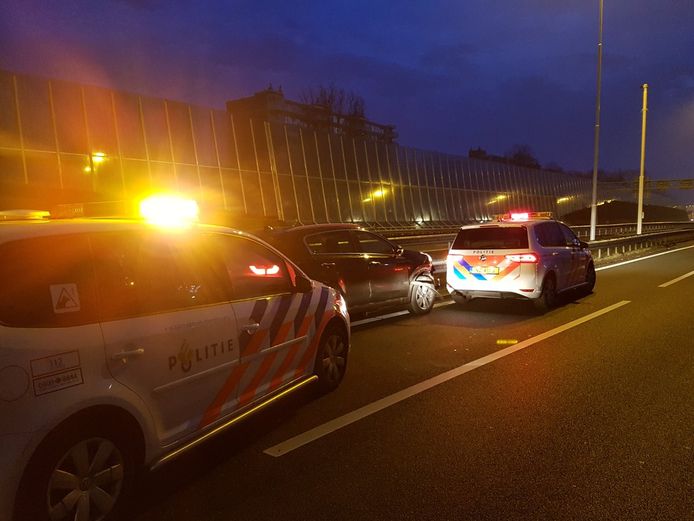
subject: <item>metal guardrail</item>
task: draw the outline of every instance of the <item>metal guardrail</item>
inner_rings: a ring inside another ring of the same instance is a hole
[[[694,240],[694,223],[683,223],[687,226],[682,229],[673,230],[657,231],[640,235],[631,235],[624,237],[615,237],[588,242],[594,259],[599,260],[616,255],[626,254],[637,250],[658,247],[668,247],[680,242]],[[432,235],[424,237],[408,237],[402,238],[392,237],[391,240],[409,239],[412,246],[418,246],[420,250],[431,254],[434,253],[447,252],[449,248],[425,248],[426,244],[443,245],[453,238],[453,235],[447,234],[443,235]],[[434,267],[437,272],[445,271],[446,260],[434,260]],[[684,224],[682,223],[653,223],[656,229],[665,224]],[[627,229],[629,224],[608,226]]]
[[[673,246],[677,243],[694,240],[694,227],[690,229],[650,233],[642,235],[599,240],[589,243],[591,251],[596,262],[618,255],[623,255],[643,249],[658,247],[663,248]],[[435,278],[439,289],[439,293],[443,296],[447,294],[446,285],[446,259],[433,262]]]
[[[595,259],[599,259],[617,254],[623,254],[641,249],[655,247],[667,247],[677,243],[690,240],[694,240],[694,226],[687,229],[673,230],[623,237],[592,241],[589,245]]]
[[[463,224],[455,226],[442,226],[438,228],[408,228],[384,230],[377,227],[366,227],[373,231],[379,233],[386,235],[392,240],[417,240],[433,238],[440,238],[444,236],[455,236],[459,228],[468,224]],[[617,223],[615,224],[604,224],[596,226],[596,236],[613,236],[618,235],[622,236],[636,233],[636,223]],[[665,222],[651,222],[643,223],[643,232],[649,232],[662,231],[671,229],[694,228],[694,222],[688,221],[669,221]],[[581,238],[589,236],[590,225],[578,225],[569,227]]]
[[[636,223],[620,223],[616,224],[596,225],[596,237],[607,236],[624,236],[636,234]],[[694,222],[684,221],[668,221],[666,222],[655,222],[643,223],[643,232],[653,232],[670,230],[675,229],[685,229],[694,228]],[[581,238],[589,237],[590,225],[580,225],[578,226],[571,226],[572,230]]]
[[[389,239],[395,242],[425,242],[429,240],[439,241],[443,239],[451,240],[455,237],[458,227],[453,230],[447,230],[436,233],[431,233],[411,234],[407,231],[386,233]],[[636,233],[636,223],[621,223],[617,224],[612,224],[598,225],[596,228],[596,235],[604,237],[627,236],[632,235]],[[643,223],[643,232],[651,232],[664,231],[676,229],[694,229],[694,222],[684,221],[674,221],[670,222],[663,222]],[[589,225],[570,226],[579,238],[583,238],[589,235]],[[378,232],[377,228],[372,230]]]

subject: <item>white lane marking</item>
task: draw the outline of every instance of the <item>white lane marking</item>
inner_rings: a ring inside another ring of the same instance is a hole
[[[533,337],[475,360],[385,397],[314,428],[267,449],[263,453],[275,457],[279,457],[366,417],[466,373],[542,341],[615,310],[631,302],[625,300],[617,303]]]
[[[388,319],[409,314],[409,311],[403,310],[383,315],[377,316],[356,321],[350,323],[352,327],[357,326],[363,325]],[[436,308],[453,304],[452,300],[441,302],[435,303],[433,307]],[[443,295],[442,298],[447,298],[447,295]]]
[[[663,288],[667,287],[680,281],[690,276],[694,275],[694,271],[685,274],[672,280],[662,284],[657,287]]]
[[[689,249],[694,247],[694,245],[683,247],[672,250],[634,259],[617,263],[602,267],[596,268],[596,271],[599,271],[613,268],[649,259],[663,255],[669,254]]]

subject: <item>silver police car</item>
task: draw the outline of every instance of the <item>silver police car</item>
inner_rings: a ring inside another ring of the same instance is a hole
[[[558,294],[569,289],[583,287],[588,293],[593,290],[596,280],[594,262],[587,244],[579,239],[568,226],[551,218],[548,213],[513,213],[499,218],[497,222],[466,226],[460,229],[450,249],[447,261],[447,286],[453,300],[458,303],[464,303],[474,298],[521,299],[533,300],[540,309],[548,309],[556,306]]]

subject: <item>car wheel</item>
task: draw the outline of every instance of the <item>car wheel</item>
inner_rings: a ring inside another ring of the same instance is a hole
[[[340,384],[344,376],[346,369],[348,353],[348,342],[346,333],[336,325],[328,326],[322,336],[316,357],[314,369],[314,374],[318,376],[318,384],[321,392],[329,392],[337,388]]]
[[[100,521],[111,518],[131,487],[135,465],[132,451],[125,436],[115,436],[99,426],[80,422],[53,434],[40,446],[28,467],[19,489],[15,520],[56,521],[67,520]]]
[[[595,287],[596,281],[596,274],[594,265],[591,263],[588,267],[586,273],[585,283],[585,287],[586,293],[591,293]]]
[[[535,302],[536,307],[542,311],[546,311],[554,308],[557,304],[557,296],[556,281],[553,275],[546,276],[543,282],[542,291],[541,295]]]
[[[433,307],[436,295],[436,291],[433,285],[429,283],[419,282],[413,282],[411,291],[410,300],[408,304],[408,311],[415,315],[422,315],[430,312]]]

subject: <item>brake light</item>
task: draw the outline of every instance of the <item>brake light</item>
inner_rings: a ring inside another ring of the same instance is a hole
[[[514,254],[506,255],[505,258],[510,261],[514,262],[523,263],[538,263],[538,257],[533,253],[525,253],[523,254]]]
[[[275,265],[268,267],[257,267],[253,265],[248,266],[254,275],[261,276],[270,276],[277,275],[280,271],[279,266]]]

